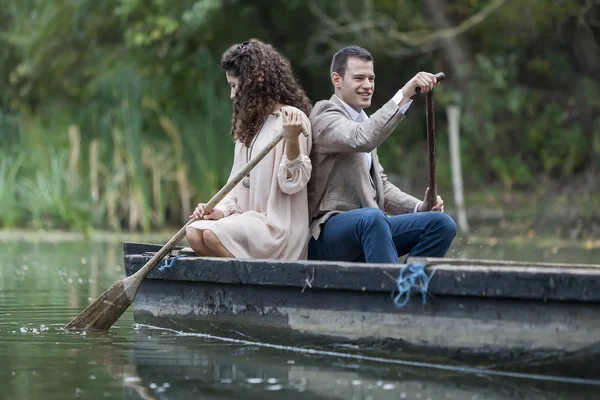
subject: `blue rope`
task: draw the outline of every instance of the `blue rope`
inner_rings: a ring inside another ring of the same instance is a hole
[[[169,256],[167,256],[164,258],[164,262],[163,266],[159,267],[158,271],[159,270],[161,272],[165,269],[167,268],[171,268],[177,259],[187,256],[186,254],[182,254],[175,257],[172,257],[170,262],[168,262]]]
[[[428,277],[425,271],[425,265],[421,263],[417,264],[409,264],[401,268],[397,282],[397,286],[399,293],[394,299],[394,304],[398,307],[403,307],[410,300],[412,288],[420,291],[424,304],[426,304],[426,295],[429,282],[435,272],[434,270]]]

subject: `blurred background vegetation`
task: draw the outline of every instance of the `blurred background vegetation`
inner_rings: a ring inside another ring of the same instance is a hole
[[[386,101],[418,71],[445,71],[447,79],[436,91],[439,189],[451,213],[452,201],[445,106],[461,105],[461,153],[469,216],[510,215],[531,220],[566,216],[571,236],[577,237],[591,221],[598,221],[600,150],[600,0],[293,0],[1,0],[0,19],[0,228],[150,231],[180,225],[198,201],[207,200],[224,184],[230,172],[233,144],[229,133],[231,109],[224,73],[219,69],[220,54],[230,45],[253,37],[272,43],[292,62],[298,77],[313,103],[332,95],[328,67],[333,53],[344,45],[357,44],[369,49],[375,57],[377,88],[371,113]],[[406,118],[380,149],[382,163],[392,178],[402,189],[421,197],[427,181],[424,99],[417,97]]]

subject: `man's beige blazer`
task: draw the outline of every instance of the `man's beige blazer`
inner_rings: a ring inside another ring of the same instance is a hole
[[[376,147],[382,143],[404,117],[392,99],[363,122],[354,122],[337,96],[333,95],[330,99],[317,102],[313,108],[310,116],[313,138],[311,153],[312,171],[311,178],[308,183],[308,201],[312,237],[318,238],[323,223],[332,216],[341,212],[367,207],[375,207],[394,215],[412,212],[419,200],[401,190],[389,182],[378,159]],[[370,172],[365,165],[365,152],[371,152],[372,162]],[[374,181],[376,198],[373,197],[373,188],[370,180]]]

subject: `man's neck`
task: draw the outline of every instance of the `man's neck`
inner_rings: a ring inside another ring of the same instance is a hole
[[[357,109],[354,107],[350,106],[348,102],[345,101],[341,95],[341,94],[336,91],[335,94],[338,98],[341,101],[347,106],[351,108],[359,114],[361,114],[363,110],[362,108]]]

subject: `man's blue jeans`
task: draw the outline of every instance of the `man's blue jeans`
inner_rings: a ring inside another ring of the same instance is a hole
[[[399,263],[398,258],[405,254],[409,257],[415,256],[432,257],[444,257],[456,234],[456,225],[453,219],[445,213],[439,212],[432,212],[412,213],[395,216],[388,216],[378,208],[362,208],[335,215],[325,222],[318,240],[310,238],[308,259],[313,260],[346,261],[376,263]]]

